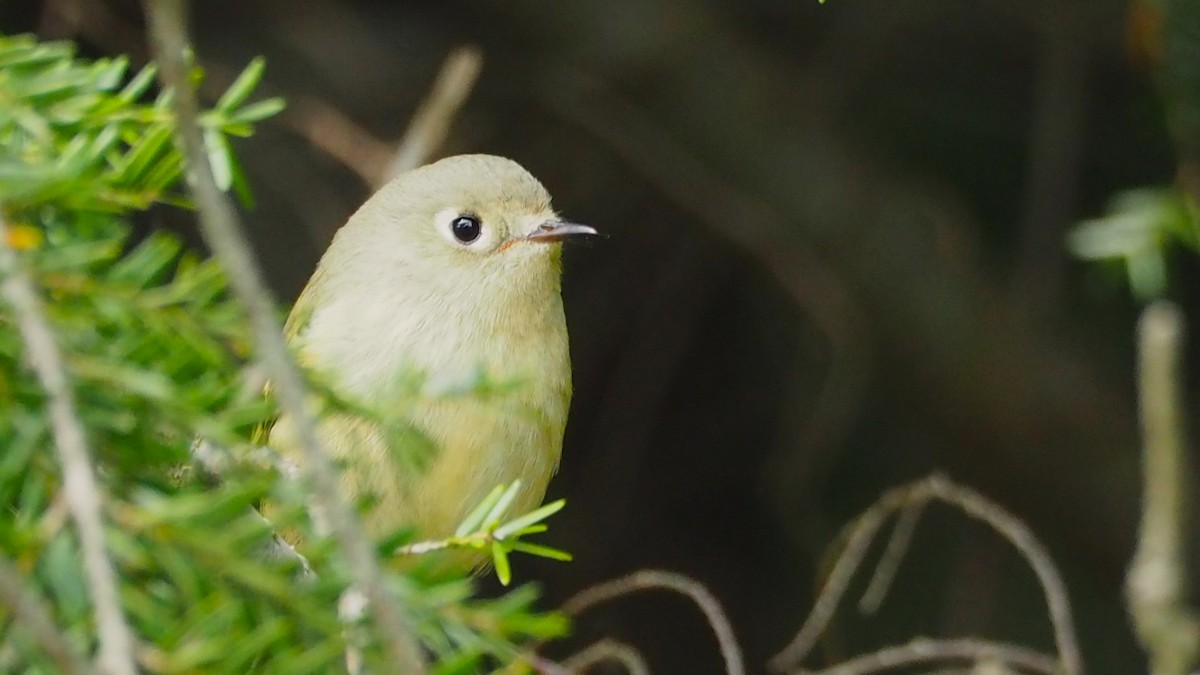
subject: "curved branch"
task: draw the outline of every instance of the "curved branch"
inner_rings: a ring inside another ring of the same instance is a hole
[[[586,589],[567,600],[562,606],[562,611],[572,615],[577,615],[597,605],[642,591],[656,589],[670,590],[686,596],[696,604],[705,616],[716,637],[727,675],[745,675],[743,656],[729,620],[719,602],[700,582],[680,574],[661,570],[641,570],[624,577],[618,578]]]
[[[592,644],[570,657],[564,660],[562,664],[565,669],[571,673],[582,673],[596,665],[607,662],[615,662],[621,664],[629,675],[650,675],[651,672],[643,656],[636,649],[622,642],[610,639],[603,639]]]
[[[891,490],[848,526],[846,542],[808,617],[793,640],[771,660],[771,667],[779,672],[793,669],[810,653],[827,626],[881,526],[894,512],[914,508],[934,498],[957,507],[971,517],[982,521],[1013,545],[1034,571],[1043,590],[1054,634],[1061,670],[1066,675],[1081,675],[1083,668],[1066,587],[1051,557],[1027,526],[1000,506],[975,491],[936,474],[922,480]],[[898,560],[886,564],[898,564]]]
[[[952,661],[986,662],[995,661],[1007,667],[1047,675],[1054,675],[1059,672],[1057,660],[1050,657],[1019,646],[971,638],[936,640],[918,638],[906,644],[884,648],[868,654],[853,658],[826,669],[817,671],[797,670],[795,675],[865,675],[885,670]]]

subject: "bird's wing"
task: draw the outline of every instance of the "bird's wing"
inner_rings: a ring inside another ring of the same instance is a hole
[[[284,336],[289,345],[294,345],[307,326],[320,299],[320,280],[324,275],[324,268],[319,265],[313,276],[303,290],[293,306],[284,325]],[[266,445],[272,429],[279,418],[278,414],[258,425],[253,432],[251,438],[252,444],[256,446]],[[264,397],[272,395],[272,384],[269,380],[264,387],[263,393]]]

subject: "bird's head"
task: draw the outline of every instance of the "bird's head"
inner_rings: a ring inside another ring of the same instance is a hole
[[[561,221],[551,208],[550,195],[537,179],[514,161],[490,155],[465,155],[447,158],[399,176],[373,196],[338,235],[339,239],[350,237],[355,240],[356,256],[391,258],[412,281],[450,291],[468,285],[475,288],[498,287],[520,291],[551,277],[556,285],[561,244],[566,239],[597,234],[592,227]]]

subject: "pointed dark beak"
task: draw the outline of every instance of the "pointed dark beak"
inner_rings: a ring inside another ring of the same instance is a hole
[[[598,231],[590,226],[574,223],[553,221],[544,223],[524,238],[528,241],[538,243],[550,243],[590,236],[599,236]]]

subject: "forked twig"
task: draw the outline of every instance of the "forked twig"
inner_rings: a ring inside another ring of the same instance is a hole
[[[593,586],[573,596],[564,603],[561,609],[568,614],[577,615],[597,605],[642,591],[660,589],[674,591],[691,599],[700,609],[705,616],[716,637],[727,675],[744,675],[745,671],[743,656],[729,620],[719,602],[703,584],[682,574],[659,570],[641,570],[626,576]]]
[[[910,544],[918,523],[926,505],[927,501],[915,501],[904,505],[893,527],[892,535],[876,567],[871,579],[858,604],[859,611],[868,614],[874,614],[880,607],[886,595]]]
[[[894,489],[889,492],[848,526],[844,545],[829,573],[806,619],[792,641],[770,661],[771,670],[782,672],[799,663],[814,649],[835,613],[840,602],[866,555],[875,536],[892,512],[905,502],[909,495],[918,486],[914,485]]]
[[[795,637],[771,662],[772,669],[782,672],[799,670],[799,664],[812,650],[834,614],[839,603],[883,523],[895,513],[935,499],[959,508],[969,516],[982,521],[1011,543],[1032,568],[1042,588],[1054,633],[1058,656],[1057,670],[1066,675],[1082,675],[1082,664],[1066,588],[1049,554],[1025,524],[998,505],[975,491],[935,474],[925,479],[890,491],[848,526],[846,541],[808,617]],[[867,659],[877,653],[856,659],[856,663],[881,663]],[[971,639],[969,643],[948,642],[943,644],[994,644]],[[900,652],[883,650],[885,655],[893,657]],[[1021,663],[1008,664],[1019,667]]]
[[[444,62],[428,94],[418,107],[400,141],[394,144],[381,140],[332,104],[313,96],[290,96],[292,104],[282,117],[283,123],[310,143],[356,173],[371,188],[379,188],[400,173],[425,164],[444,142],[451,124],[473,88],[482,67],[482,56],[478,47],[462,46],[451,52]]]

